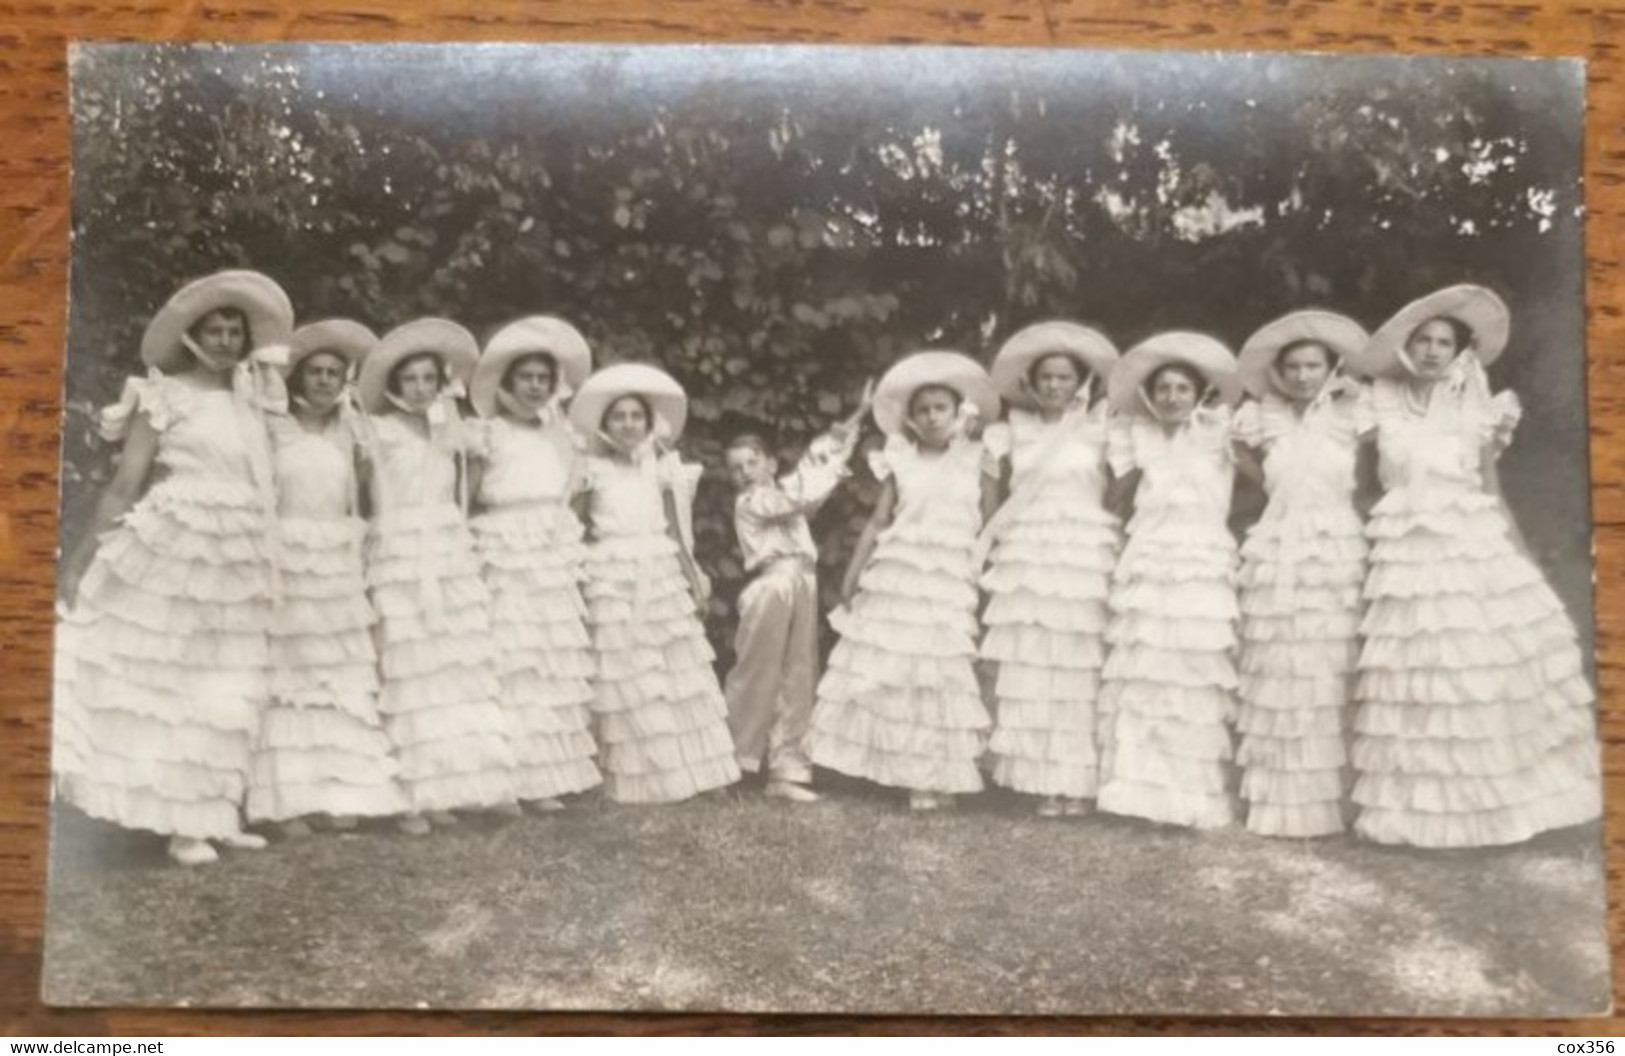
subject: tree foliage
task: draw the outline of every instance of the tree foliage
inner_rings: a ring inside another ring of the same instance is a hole
[[[180,282],[225,266],[254,266],[280,280],[306,320],[341,314],[384,328],[425,313],[451,316],[483,333],[520,314],[547,310],[578,323],[602,362],[648,359],[669,368],[694,398],[689,454],[717,467],[725,434],[747,421],[772,433],[789,454],[850,406],[861,380],[915,347],[954,347],[986,358],[1015,327],[1053,315],[1093,321],[1126,345],[1166,326],[1205,328],[1234,345],[1274,314],[1315,303],[1376,324],[1403,301],[1450,281],[1484,281],[1505,292],[1517,312],[1516,346],[1497,373],[1525,395],[1529,425],[1508,463],[1514,496],[1555,514],[1526,525],[1577,610],[1587,610],[1585,479],[1543,473],[1553,458],[1582,458],[1578,221],[1579,80],[1573,65],[1533,63],[1071,55],[1059,52],[744,51],[725,49],[383,49],[160,47],[81,48],[74,56],[74,265],[64,475],[67,510],[106,478],[111,457],[93,441],[89,415],[136,369],[141,327]],[[712,631],[724,646],[739,581],[726,487],[716,473],[704,482],[697,512],[700,556],[721,585]],[[860,477],[816,521],[828,582],[838,576],[874,489]]]

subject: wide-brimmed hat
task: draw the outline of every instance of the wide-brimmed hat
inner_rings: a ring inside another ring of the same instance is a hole
[[[1346,370],[1355,371],[1355,362],[1370,339],[1365,329],[1353,319],[1334,312],[1317,309],[1304,309],[1287,314],[1262,326],[1244,343],[1238,357],[1238,373],[1243,387],[1255,397],[1262,398],[1271,390],[1270,373],[1282,349],[1300,342],[1316,342],[1328,348],[1343,364]]]
[[[1148,338],[1127,352],[1115,365],[1108,383],[1108,395],[1113,411],[1124,414],[1148,414],[1139,392],[1146,381],[1158,368],[1170,363],[1183,363],[1201,374],[1211,389],[1216,390],[1222,403],[1233,405],[1241,396],[1241,387],[1234,356],[1222,342],[1208,335],[1187,331],[1169,331]]]
[[[567,385],[571,391],[579,389],[591,372],[592,358],[590,347],[581,332],[566,321],[555,317],[539,315],[522,318],[501,328],[489,339],[476,367],[470,385],[470,399],[476,412],[485,418],[495,414],[497,409],[497,392],[511,364],[526,355],[544,353],[552,357],[558,368],[554,386]]]
[[[478,359],[478,342],[467,329],[447,319],[428,317],[408,322],[388,332],[362,362],[357,388],[364,409],[372,413],[381,413],[389,407],[385,394],[390,374],[400,362],[415,355],[426,353],[436,353],[443,362],[449,379],[466,383]]]
[[[686,423],[688,399],[680,384],[663,370],[648,364],[622,363],[604,368],[591,375],[577,391],[569,407],[569,417],[576,429],[589,438],[600,433],[603,416],[616,401],[626,396],[637,395],[646,400],[657,421],[651,423],[651,429],[658,428],[667,442],[676,443]]]
[[[1511,323],[1510,309],[1496,293],[1486,287],[1464,284],[1447,288],[1418,299],[1405,306],[1375,332],[1357,359],[1358,370],[1373,377],[1390,375],[1403,370],[1398,356],[1414,331],[1427,321],[1441,317],[1452,317],[1467,325],[1475,335],[1472,349],[1484,367],[1493,363],[1507,346]]]
[[[872,407],[873,416],[880,429],[889,435],[899,435],[907,416],[909,403],[919,389],[926,386],[941,386],[949,388],[974,405],[984,421],[991,422],[997,418],[1000,404],[987,371],[974,360],[958,352],[939,350],[915,352],[898,361],[883,375],[875,390]]]
[[[289,352],[284,374],[291,377],[300,364],[311,355],[321,352],[336,354],[344,358],[353,370],[379,342],[377,335],[361,323],[346,319],[335,318],[306,324],[295,330],[288,344]]]
[[[1119,356],[1117,348],[1104,334],[1081,324],[1064,320],[1051,320],[1030,325],[1017,332],[1005,341],[996,354],[990,369],[991,381],[999,396],[1008,402],[1024,405],[1032,403],[1032,395],[1023,384],[1034,363],[1052,354],[1072,355],[1091,373],[1101,379],[1108,377]]]
[[[261,273],[248,270],[226,270],[195,280],[178,290],[152,319],[144,332],[140,352],[143,363],[167,372],[187,369],[197,362],[182,343],[182,338],[189,328],[210,312],[231,307],[242,311],[248,322],[253,344],[257,347],[287,343],[293,330],[294,312],[287,294],[275,281]]]

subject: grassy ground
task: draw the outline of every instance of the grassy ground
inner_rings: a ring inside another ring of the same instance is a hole
[[[1426,853],[1379,848],[1347,839],[1302,842],[1259,839],[1237,830],[1203,834],[1106,817],[1040,821],[1021,798],[988,794],[940,816],[911,816],[891,797],[844,786],[815,806],[790,806],[741,789],[662,809],[619,807],[591,799],[562,814],[505,822],[478,819],[419,840],[382,829],[316,836],[190,870],[166,866],[159,843],[58,810],[45,973],[46,1001],[57,1004],[741,1010],[980,1013],[1137,1013],[1351,1015],[1577,1015],[1601,1012],[1609,998],[1602,859],[1596,827],[1556,833],[1508,850]]]

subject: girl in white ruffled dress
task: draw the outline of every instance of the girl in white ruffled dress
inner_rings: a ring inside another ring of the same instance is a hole
[[[1119,545],[1119,520],[1105,509],[1107,416],[1106,401],[1092,403],[1091,396],[1102,389],[1119,353],[1101,333],[1071,322],[1052,321],[1029,326],[1011,337],[998,351],[991,370],[993,382],[1010,408],[1007,421],[988,427],[983,437],[987,470],[998,483],[995,499],[1003,503],[983,531],[984,545],[991,545],[991,563],[981,581],[989,596],[980,656],[997,664],[995,725],[989,745],[994,783],[1042,798],[1037,812],[1045,817],[1084,813],[1099,788],[1096,706],[1105,654],[1108,588]]]
[[[1108,459],[1115,476],[1109,506],[1132,496],[1133,512],[1111,590],[1110,646],[1101,698],[1101,785],[1096,804],[1102,811],[1199,828],[1223,827],[1233,821],[1234,809],[1228,785],[1228,765],[1233,753],[1228,725],[1234,712],[1237,599],[1235,589],[1236,544],[1227,527],[1234,469],[1230,451],[1228,407],[1239,393],[1233,356],[1222,344],[1203,334],[1172,332],[1154,336],[1127,353],[1114,369],[1108,392],[1119,421],[1114,423]]]
[[[594,707],[607,796],[622,803],[670,803],[733,784],[741,777],[728,727],[726,704],[712,664],[714,656],[700,618],[710,585],[693,560],[687,525],[695,478],[668,447],[682,434],[688,399],[676,381],[656,367],[622,363],[597,372],[582,387],[570,405],[571,421],[599,450],[585,459],[584,491],[577,501],[589,533],[585,585],[595,657]]]
[[[363,363],[357,389],[375,431],[372,480],[373,520],[367,551],[367,578],[380,620],[378,639],[383,684],[379,702],[412,812],[401,821],[402,831],[419,836],[432,824],[454,825],[453,809],[517,813],[511,723],[501,704],[490,623],[490,597],[482,580],[480,560],[466,518],[466,457],[474,438],[458,416],[451,393],[470,376],[478,356],[476,339],[459,325],[443,319],[420,319],[389,332]]]
[[[560,405],[588,377],[592,354],[577,329],[556,318],[533,315],[502,328],[488,340],[470,386],[471,402],[484,420],[484,438],[476,468],[474,530],[492,600],[491,620],[504,706],[511,718],[516,795],[535,810],[560,810],[562,796],[582,792],[601,784],[591,723],[593,657],[581,591],[582,528],[569,503],[580,476],[576,438]]]
[[[1491,398],[1483,369],[1506,345],[1511,316],[1499,298],[1484,287],[1458,285],[1413,302],[1376,332],[1360,363],[1376,379],[1373,397],[1384,496],[1375,507],[1367,530],[1372,546],[1357,693],[1355,832],[1378,842],[1440,847],[1500,846],[1598,818],[1601,807],[1595,716],[1573,624],[1526,548],[1500,496],[1494,460],[1509,440],[1519,412],[1511,393]]]
[[[122,458],[86,536],[64,567],[60,589],[67,610],[59,627],[54,767],[61,796],[93,817],[168,836],[171,859],[191,866],[217,859],[213,842],[236,848],[262,847],[263,838],[243,832],[241,814],[253,744],[267,702],[272,581],[267,545],[275,506],[263,412],[281,398],[280,378],[253,350],[282,344],[292,331],[292,309],[281,287],[257,272],[228,271],[196,281],[175,294],[148,326],[140,351],[150,375],[127,383],[121,403],[103,414],[103,434],[124,443]]]
[[[377,344],[377,337],[363,325],[346,320],[328,320],[301,327],[292,337],[287,368],[290,413],[269,417],[278,495],[278,520],[273,558],[281,590],[271,618],[272,677],[271,702],[257,739],[245,809],[251,820],[278,822],[285,837],[309,835],[308,818],[323,814],[334,828],[348,828],[356,817],[392,816],[406,811],[406,800],[396,781],[397,766],[377,708],[378,678],[373,632],[376,618],[366,593],[362,548],[367,526],[362,516],[360,462],[366,443],[361,413],[351,404],[348,383],[356,365]]]
[[[870,464],[883,483],[879,501],[851,557],[841,592],[845,608],[832,614],[831,623],[841,635],[819,685],[808,739],[809,755],[816,764],[880,784],[907,789],[912,810],[932,810],[951,805],[954,794],[980,791],[983,781],[977,766],[990,724],[974,671],[978,600],[975,552],[987,479],[982,472],[983,448],[966,434],[974,420],[996,418],[999,403],[982,366],[955,352],[921,352],[900,360],[880,381],[874,399],[874,419],[889,439]]]
[[[1269,502],[1242,547],[1239,749],[1247,829],[1265,836],[1314,837],[1343,832],[1348,781],[1348,734],[1366,552],[1364,525],[1355,501],[1360,467],[1370,459],[1368,400],[1360,386],[1340,375],[1340,368],[1363,349],[1369,336],[1355,321],[1328,311],[1308,310],[1291,313],[1261,328],[1244,346],[1240,358],[1242,381],[1254,398],[1238,409],[1233,428],[1242,466],[1259,475]]]

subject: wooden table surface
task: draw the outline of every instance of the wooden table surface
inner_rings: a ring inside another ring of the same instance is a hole
[[[487,0],[467,4],[444,0],[196,0],[173,4],[144,0],[98,5],[58,0],[0,0],[0,340],[0,680],[0,1025],[8,1034],[594,1032],[1033,1032],[1500,1033],[1613,1035],[1625,1028],[1625,1018],[1565,1023],[1348,1021],[962,1019],[892,1020],[787,1017],[488,1014],[206,1013],[48,1010],[37,1003],[46,853],[48,679],[55,537],[57,426],[68,256],[68,126],[65,50],[71,40],[481,40],[651,42],[911,42],[980,45],[1287,50],[1583,57],[1590,62],[1586,155],[1591,444],[1598,594],[1599,662],[1608,781],[1610,922],[1616,958],[1620,949],[1625,788],[1618,777],[1625,755],[1625,420],[1625,286],[1621,218],[1625,211],[1625,61],[1625,0],[1351,2],[1347,0],[1021,0],[876,3],[860,0],[692,0],[663,4],[629,0]]]

